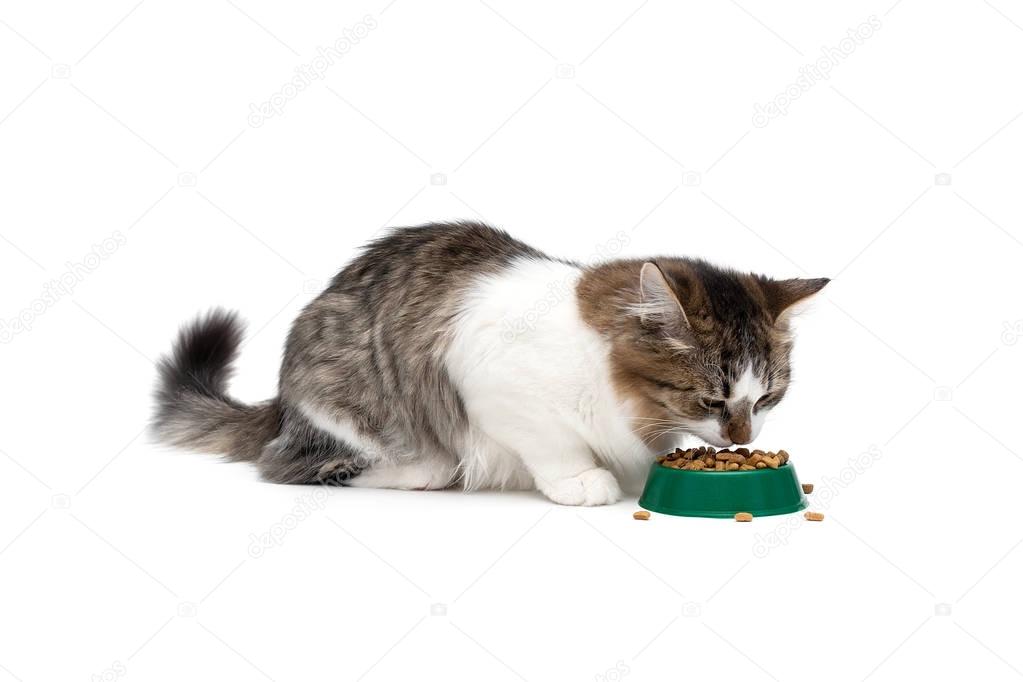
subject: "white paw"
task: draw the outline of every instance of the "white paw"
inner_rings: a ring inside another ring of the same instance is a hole
[[[552,501],[559,504],[573,506],[594,506],[618,503],[622,496],[622,492],[616,479],[607,469],[595,468],[586,471],[576,476],[557,480],[543,490],[546,496]]]

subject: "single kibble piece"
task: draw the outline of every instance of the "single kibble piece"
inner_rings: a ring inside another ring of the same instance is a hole
[[[809,483],[805,483],[801,485],[804,494],[812,494],[814,487],[814,485]]]
[[[740,464],[733,462],[729,462],[725,464],[726,471],[734,471],[740,469]]]
[[[753,519],[753,514],[746,512],[735,513],[734,519],[738,522],[751,522]]]
[[[649,511],[637,511],[633,513],[633,518],[637,520],[649,520],[651,515]]]
[[[756,470],[757,469],[763,469],[767,468],[767,464],[763,461],[758,461],[755,465]]]
[[[819,522],[824,520],[824,513],[814,512],[809,511],[804,513],[804,518],[809,521]]]
[[[716,471],[724,471],[725,469],[725,462],[721,461],[716,461],[714,467]]]
[[[767,466],[773,469],[777,469],[780,465],[780,460],[776,457],[767,457],[764,461],[766,462]]]
[[[743,464],[739,466],[739,469],[743,471],[751,471],[756,469],[756,467],[748,464]]]
[[[751,454],[750,453],[749,449],[744,447],[740,447],[735,450],[735,453],[742,456],[747,457]]]

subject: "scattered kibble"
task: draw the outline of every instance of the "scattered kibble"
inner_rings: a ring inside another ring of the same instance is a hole
[[[753,514],[746,512],[740,512],[735,514],[734,519],[738,522],[751,522],[753,519]]]
[[[801,485],[804,494],[812,494],[814,487],[814,485],[810,483],[805,483]]]
[[[804,518],[809,521],[819,522],[824,520],[824,513],[814,512],[809,511],[804,513]]]
[[[641,510],[642,511],[637,511],[633,513],[633,518],[637,520],[649,520],[651,515],[649,511],[645,511]]]

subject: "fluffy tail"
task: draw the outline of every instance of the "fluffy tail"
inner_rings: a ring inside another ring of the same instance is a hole
[[[170,355],[162,359],[159,365],[159,381],[155,392],[156,408],[152,428],[157,440],[171,445],[226,455],[232,460],[251,461],[258,458],[264,445],[280,432],[281,412],[277,399],[254,405],[242,404],[227,396],[226,387],[241,340],[243,326],[235,313],[222,310],[214,310],[182,328]]]

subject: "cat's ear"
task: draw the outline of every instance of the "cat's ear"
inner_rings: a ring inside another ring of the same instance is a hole
[[[773,280],[765,278],[760,281],[761,288],[765,296],[769,314],[776,324],[784,325],[792,314],[797,310],[799,304],[823,289],[830,282],[829,278]]]
[[[640,303],[636,311],[642,322],[661,325],[671,332],[677,333],[689,328],[689,324],[686,314],[677,294],[668,281],[660,267],[652,262],[645,262],[640,273]]]

